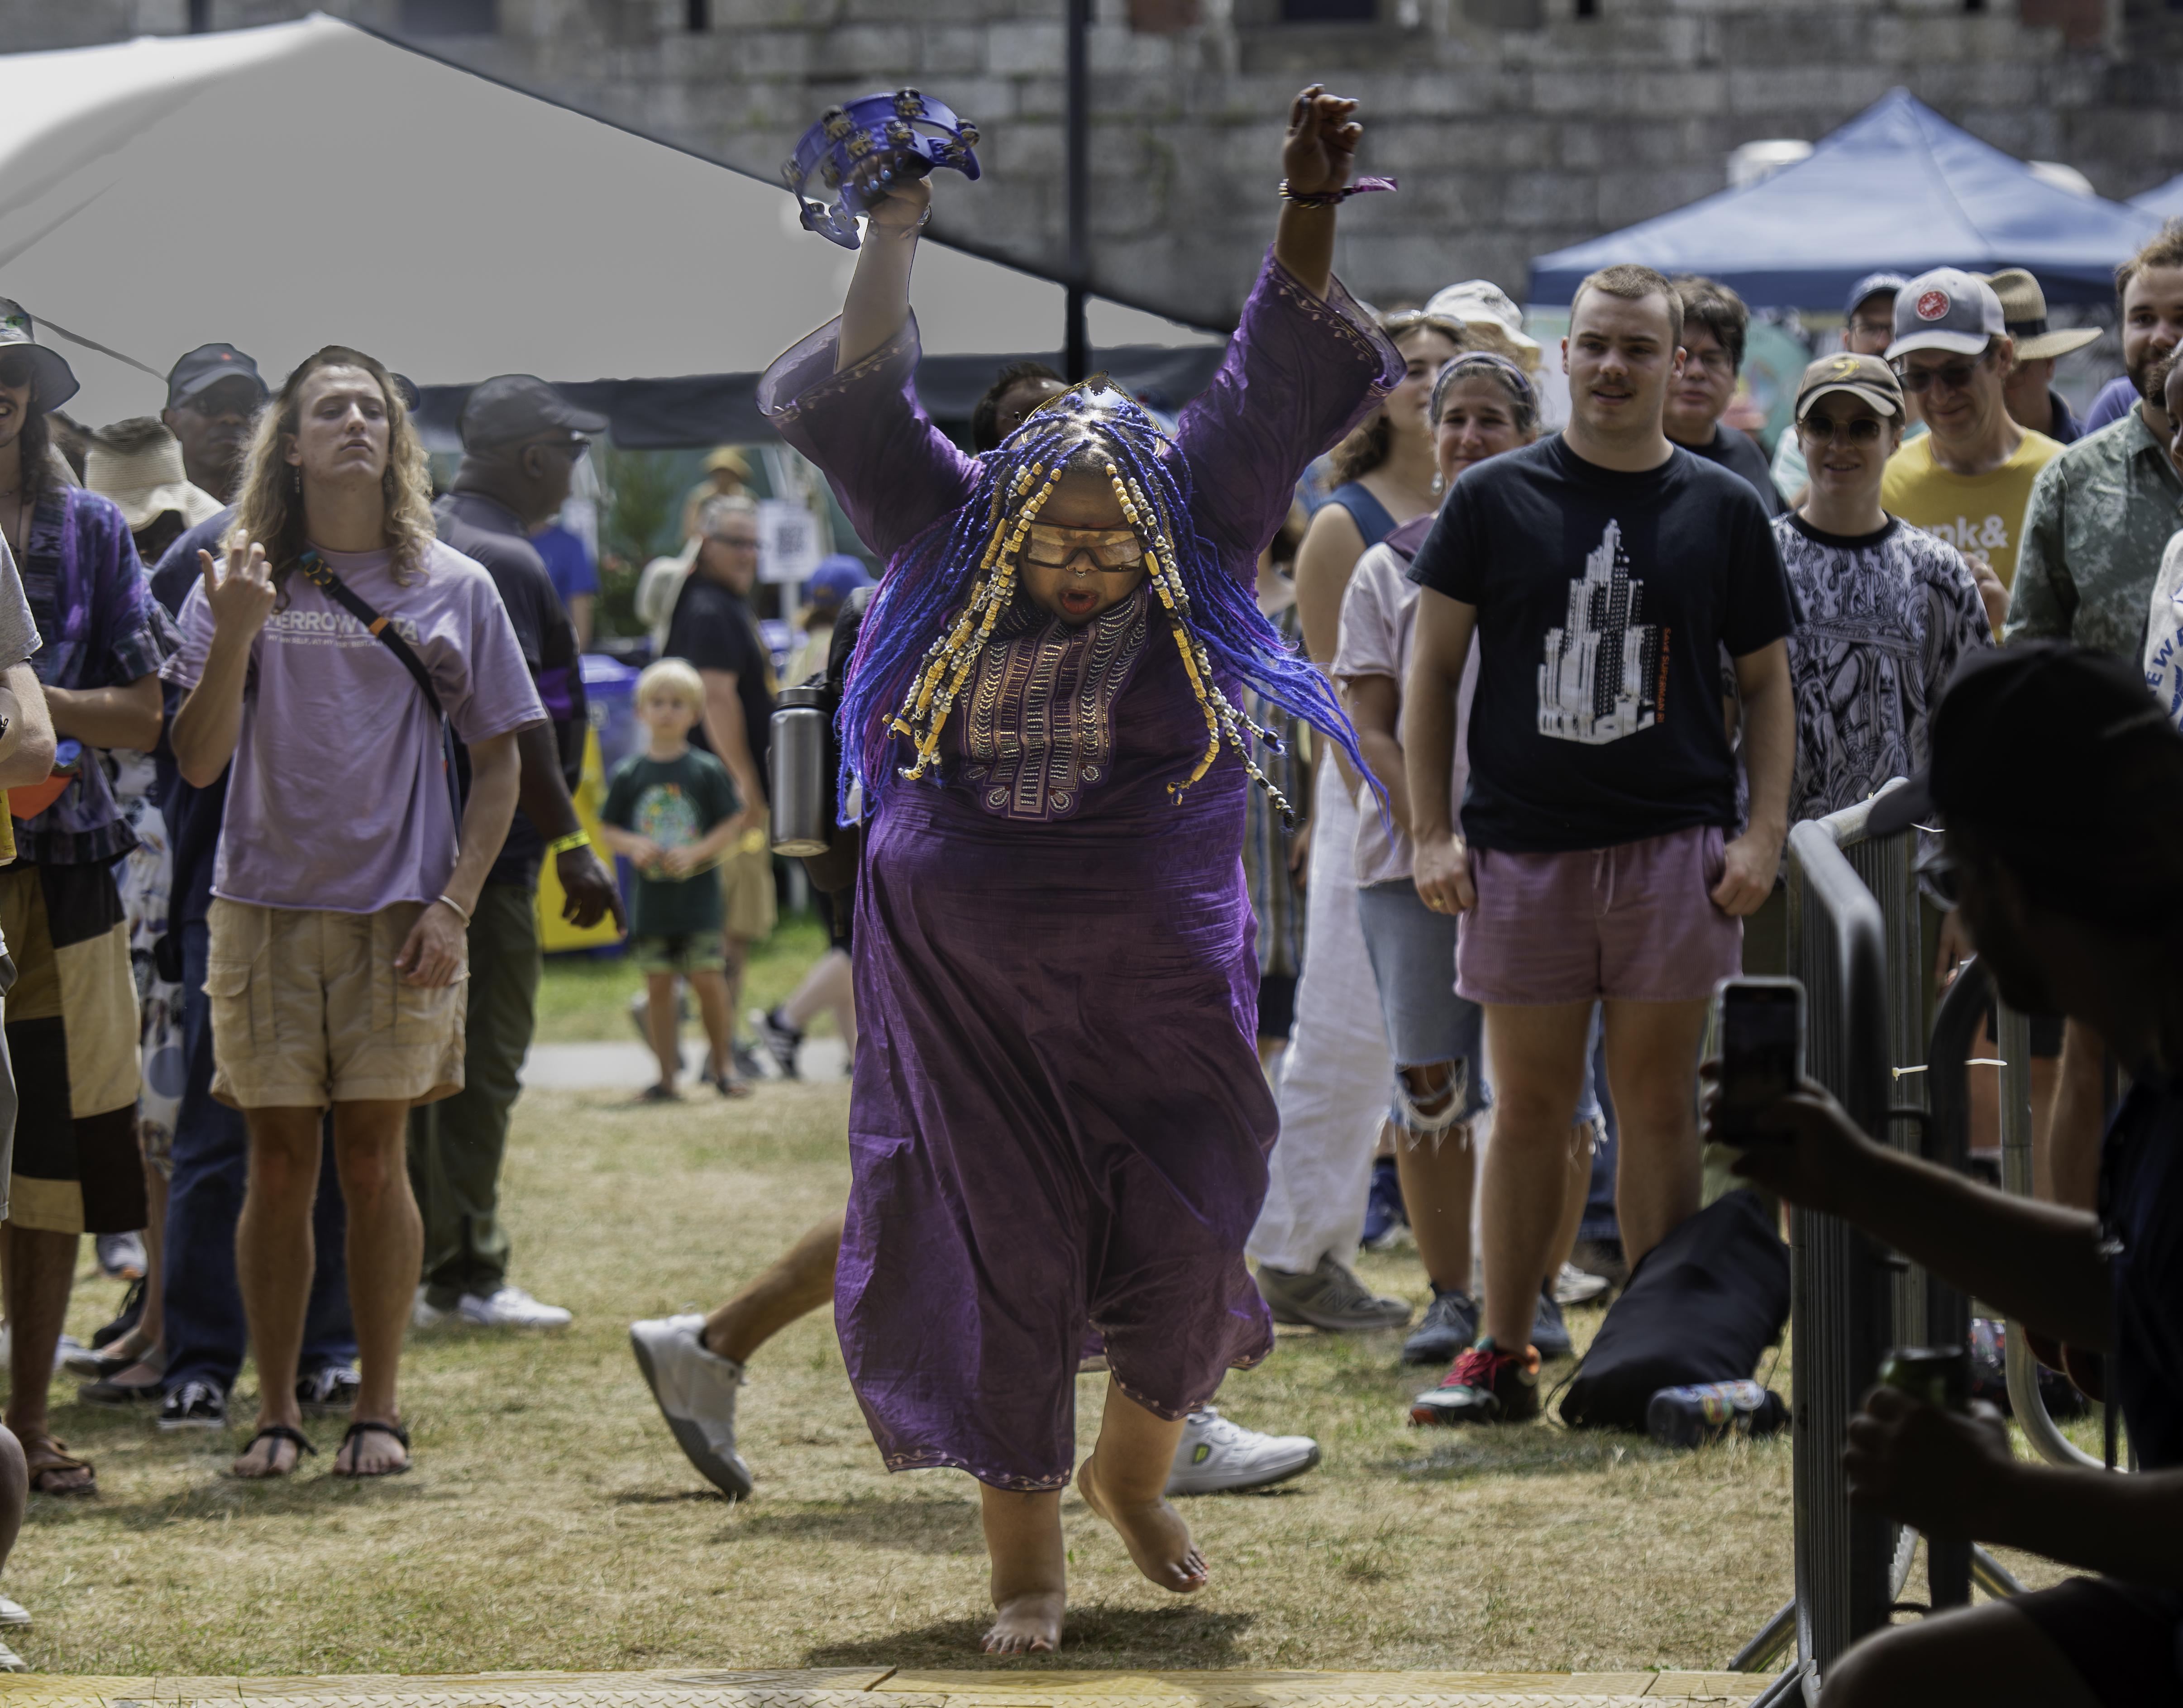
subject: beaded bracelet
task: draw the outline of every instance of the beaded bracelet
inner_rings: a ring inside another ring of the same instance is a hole
[[[1285,178],[1278,187],[1280,198],[1299,207],[1309,208],[1330,208],[1352,197],[1360,194],[1393,191],[1398,188],[1397,180],[1392,178],[1364,177],[1347,186],[1330,191],[1302,192],[1293,191]]]

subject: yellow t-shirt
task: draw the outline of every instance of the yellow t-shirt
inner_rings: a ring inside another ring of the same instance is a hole
[[[1988,564],[2006,588],[2012,585],[2029,492],[2038,471],[2064,448],[2057,441],[2027,429],[2017,452],[2002,466],[1986,474],[1964,477],[1937,464],[1930,433],[1904,444],[1886,465],[1881,491],[1882,507],[1890,513],[1953,545],[1966,556]]]

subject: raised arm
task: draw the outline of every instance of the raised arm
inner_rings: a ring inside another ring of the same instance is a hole
[[[214,628],[200,676],[175,714],[169,739],[181,776],[195,788],[206,788],[216,782],[233,756],[238,740],[252,646],[272,610],[275,596],[264,550],[236,531],[227,543],[224,571],[208,552],[200,552],[203,593]]]
[[[903,331],[911,310],[908,289],[919,234],[930,214],[931,193],[929,180],[906,180],[869,207],[864,239],[843,305],[836,357],[836,372],[847,369]]]
[[[1300,93],[1291,105],[1283,153],[1284,176],[1292,197],[1332,194],[1347,186],[1364,128],[1353,119],[1356,101],[1327,95],[1317,83]],[[1285,197],[1279,216],[1274,250],[1275,258],[1310,295],[1324,299],[1331,282],[1336,203],[1317,204]]]

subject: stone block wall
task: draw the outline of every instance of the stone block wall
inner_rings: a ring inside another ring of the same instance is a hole
[[[1357,290],[1378,302],[1421,297],[1444,282],[1482,274],[1521,297],[1531,256],[1666,210],[1723,187],[1727,153],[1754,139],[1819,136],[1899,84],[2009,152],[2075,164],[2107,196],[2126,197],[2183,170],[2183,13],[2169,0],[1592,0],[1586,16],[1577,0],[1379,0],[1379,22],[1283,24],[1280,0],[1217,0],[1137,9],[1140,17],[1196,19],[1172,34],[1133,30],[1130,0],[1096,0],[1092,51],[1093,283],[1102,292],[1217,325],[1232,315],[1272,228],[1283,114],[1297,87],[1316,79],[1360,100],[1369,131],[1360,164],[1403,179],[1403,191],[1345,208],[1338,266]],[[944,176],[934,227],[1036,267],[1058,269],[1064,240],[1061,172],[1064,0],[498,0],[495,35],[431,33],[466,9],[462,0],[319,0],[327,10],[419,38],[437,52],[770,178],[801,130],[830,103],[904,82],[926,88],[980,123],[986,177],[975,186]],[[191,0],[10,0],[0,11],[0,51],[71,44],[187,28]],[[302,15],[309,0],[199,0],[215,29]]]

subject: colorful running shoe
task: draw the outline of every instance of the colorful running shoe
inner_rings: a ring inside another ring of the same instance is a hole
[[[1525,1422],[1538,1416],[1541,1409],[1539,1389],[1540,1356],[1528,1345],[1519,1352],[1503,1351],[1489,1337],[1460,1355],[1446,1378],[1436,1389],[1416,1397],[1409,1415],[1415,1426],[1449,1426],[1473,1422]]]

